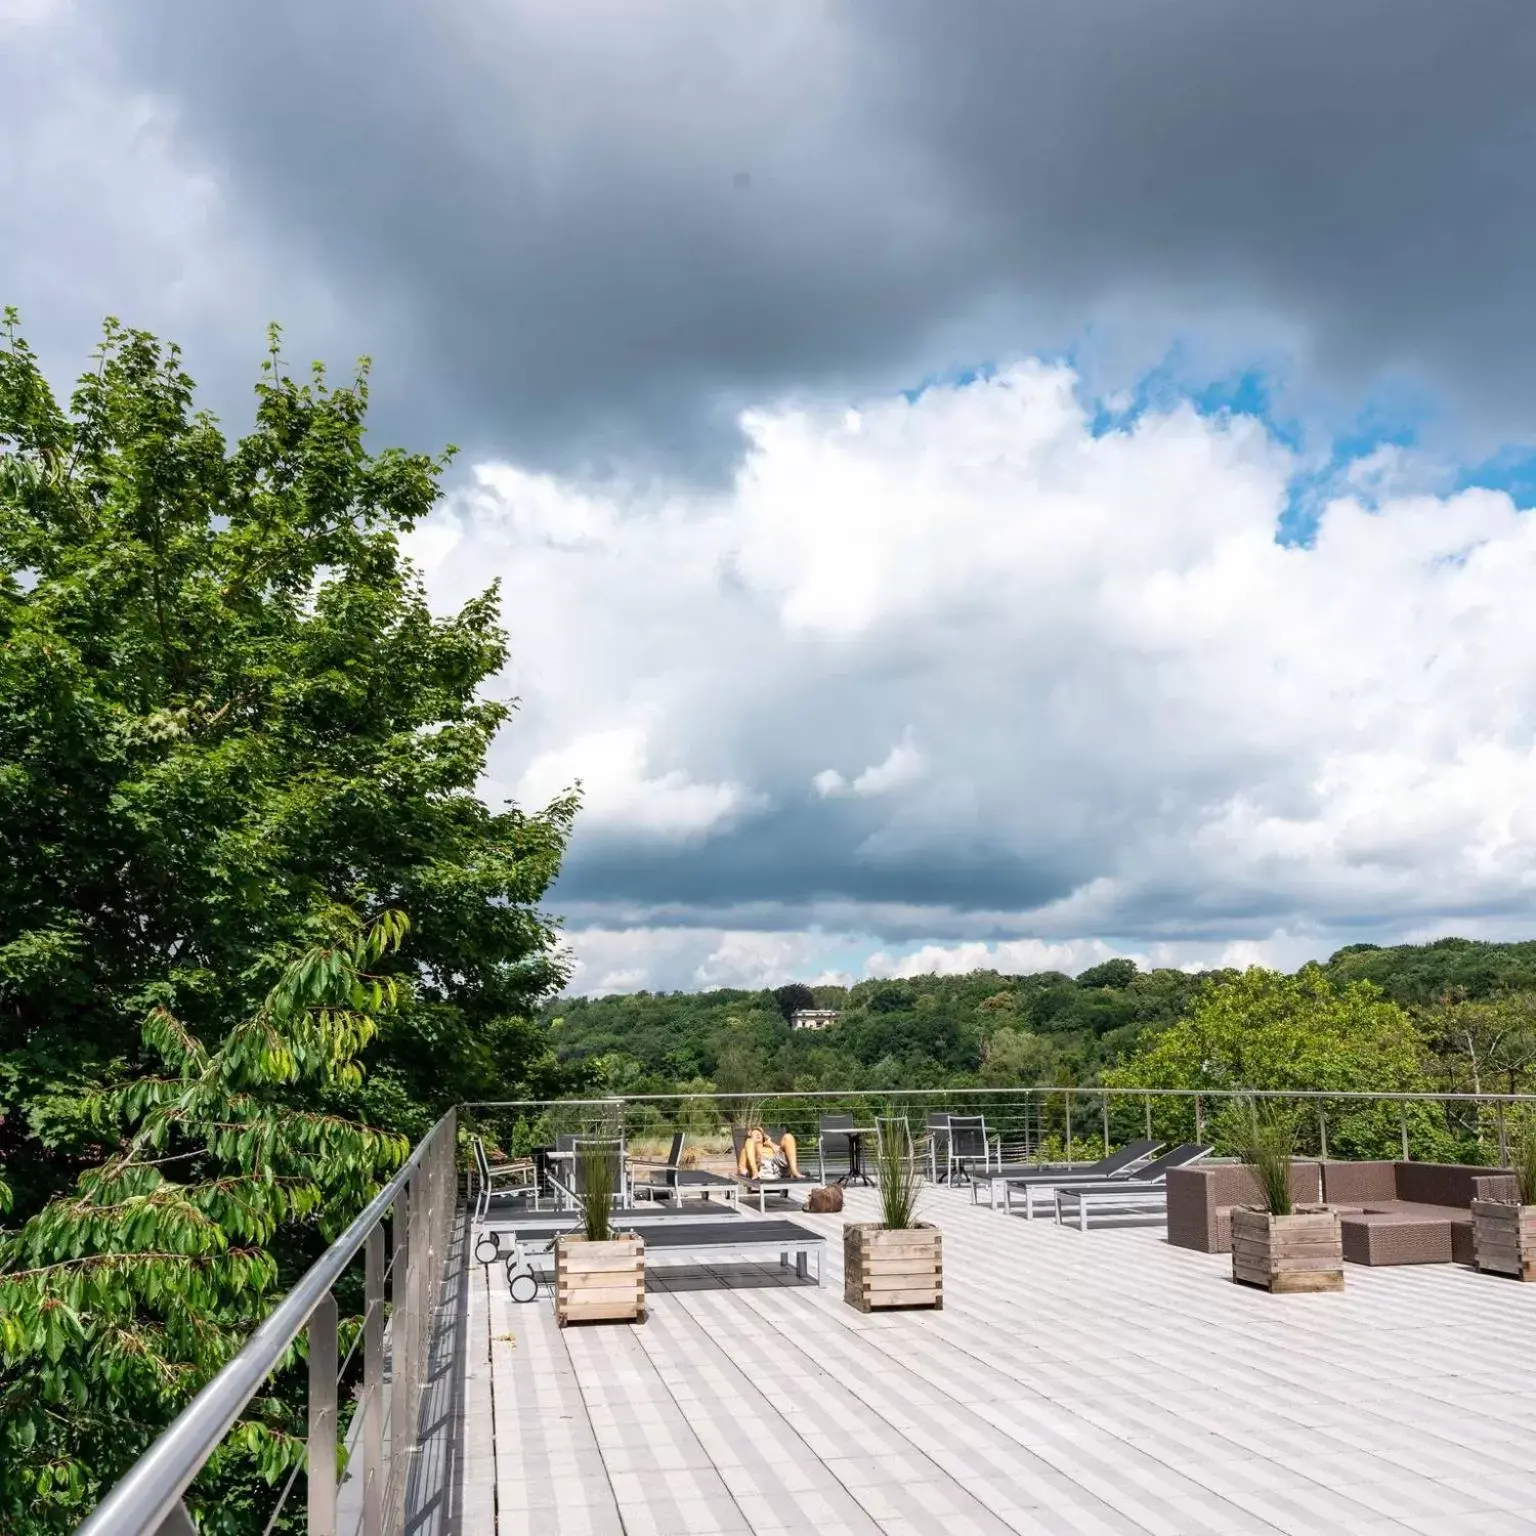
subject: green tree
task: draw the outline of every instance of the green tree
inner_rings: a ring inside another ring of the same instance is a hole
[[[375,1013],[405,1001],[404,984],[383,966],[406,933],[403,917],[387,913],[367,929],[340,911],[326,918],[333,937],[295,956],[268,956],[249,979],[268,988],[250,1017],[225,1024],[212,1049],[162,1004],[152,1008],[143,1026],[144,1055],[162,1070],[87,1096],[82,1109],[111,1149],[107,1158],[13,1233],[0,1235],[0,1519],[8,1532],[70,1531],[201,1386],[243,1345],[294,1271],[349,1220],[404,1158],[408,1142],[335,1113],[361,1081],[360,1055],[376,1034]],[[192,1501],[206,1531],[259,1530],[275,1494],[263,1488],[303,1456],[302,1397],[283,1377],[254,1401],[199,1481]]]
[[[398,539],[434,506],[447,457],[364,448],[367,363],[346,388],[289,376],[273,339],[257,388],[255,428],[233,448],[195,403],[177,350],[110,320],[93,368],[61,407],[8,312],[0,331],[0,1141],[21,1213],[33,1210],[105,1149],[78,1109],[82,1089],[102,1075],[141,1070],[140,1019],[164,1006],[208,1043],[257,1004],[256,958],[301,941],[311,914],[339,902],[365,913],[401,907],[416,924],[411,950],[388,963],[412,985],[375,1044],[359,1110],[419,1131],[454,1097],[507,1096],[520,1080],[562,1081],[542,1035],[519,1017],[564,978],[537,904],[557,870],[575,807],[568,797],[537,813],[487,807],[475,794],[489,744],[511,708],[481,691],[507,657],[494,587],[448,616],[435,616]]]
[[[1423,1090],[1426,1043],[1409,1015],[1369,983],[1357,982],[1335,988],[1319,965],[1307,965],[1293,976],[1258,968],[1207,987],[1182,1020],[1148,1038],[1134,1057],[1102,1074],[1109,1086],[1203,1089],[1313,1090],[1394,1092]],[[1344,1155],[1389,1153],[1401,1134],[1398,1111],[1336,1101],[1328,1106],[1330,1149]],[[1237,1131],[1227,1101],[1211,1101],[1210,1131],[1229,1140]],[[1435,1134],[1438,1123],[1428,1111],[1415,1109],[1412,1127],[1422,1142]],[[1192,1133],[1192,1109],[1164,1108],[1164,1123]]]
[[[780,986],[773,991],[773,998],[783,1018],[788,1022],[796,1010],[813,1009],[817,1006],[815,994],[807,984],[795,982]]]
[[[1049,1040],[1020,1029],[1005,1026],[996,1030],[983,1045],[981,1075],[983,1082],[990,1086],[1024,1086],[1049,1082],[1056,1067],[1056,1049]]]
[[[1504,993],[1482,1001],[1449,993],[1420,1014],[1422,1025],[1434,1050],[1446,1088],[1456,1091],[1517,1093],[1536,1090],[1536,992]]]

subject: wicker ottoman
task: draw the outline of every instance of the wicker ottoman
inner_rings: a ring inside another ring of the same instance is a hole
[[[1449,1221],[1411,1214],[1363,1213],[1342,1216],[1340,1222],[1342,1251],[1345,1261],[1370,1266],[1382,1266],[1452,1262],[1451,1225]]]

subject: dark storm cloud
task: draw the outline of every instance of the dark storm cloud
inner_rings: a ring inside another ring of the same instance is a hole
[[[841,819],[799,808],[761,820],[702,845],[664,848],[607,838],[574,845],[552,899],[561,906],[595,900],[663,902],[704,912],[746,898],[769,903],[847,902],[945,907],[960,911],[1027,910],[1064,897],[1094,871],[1093,854],[1081,849],[1077,859],[1027,858],[953,836],[906,855],[877,861],[862,857],[848,825],[855,817]]]
[[[379,354],[384,427],[564,467],[650,457],[718,470],[734,453],[733,411],[782,389],[908,381],[927,370],[1095,336],[1148,362],[1177,330],[1234,360],[1258,338],[1293,338],[1302,372],[1353,397],[1381,374],[1405,375],[1444,397],[1487,438],[1518,433],[1536,396],[1536,352],[1510,341],[1536,329],[1536,108],[1536,9],[1525,0],[1355,0],[1351,3],[1235,6],[1224,0],[1110,4],[880,0],[839,5],[518,3],[513,0],[272,0],[261,6],[102,0],[96,13],[128,78],[174,98],[185,137],[222,172],[271,238],[303,251],[352,307],[338,334]]]

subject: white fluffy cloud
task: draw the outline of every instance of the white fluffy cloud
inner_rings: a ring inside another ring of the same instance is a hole
[[[575,785],[580,787],[585,820],[596,830],[645,839],[685,840],[705,837],[766,804],[766,797],[747,790],[737,783],[695,783],[682,768],[650,773],[650,750],[644,728],[633,724],[587,733],[566,745],[540,754],[530,762],[517,784],[514,798],[528,806],[541,806]]]
[[[921,777],[924,766],[922,756],[908,738],[894,745],[884,760],[865,769],[849,783],[836,769],[825,769],[815,775],[811,783],[822,798],[850,793],[862,797],[882,795],[901,788]]]
[[[727,987],[758,988],[776,986],[789,977],[846,984],[857,978],[849,972],[817,967],[818,937],[808,934],[683,927],[678,928],[586,929],[573,936],[571,991],[596,994],[648,989],[705,989]]]
[[[502,574],[524,716],[499,749],[496,777],[532,800],[581,772],[592,793],[567,886],[581,924],[607,932],[606,901],[630,929],[729,931],[720,909],[759,900],[795,942],[753,964],[674,959],[645,971],[655,982],[812,969],[862,935],[864,967],[1087,964],[1114,952],[1187,964],[1245,954],[1291,961],[1353,938],[1521,924],[1532,912],[1536,860],[1536,526],[1501,492],[1394,493],[1426,480],[1400,457],[1361,470],[1373,496],[1328,503],[1307,548],[1276,542],[1295,460],[1257,421],[1174,409],[1095,436],[1069,369],[1027,362],[988,381],[825,411],[788,406],[748,414],[751,449],[733,486],[718,493],[581,487],[486,465],[419,542],[445,598]],[[691,862],[611,874],[609,841],[635,831],[696,843]],[[879,914],[894,902],[906,911],[896,951]],[[840,902],[841,926],[805,937]],[[962,948],[922,948],[924,912],[930,937]]]

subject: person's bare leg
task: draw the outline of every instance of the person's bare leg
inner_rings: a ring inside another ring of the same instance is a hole
[[[798,1165],[796,1140],[792,1133],[785,1131],[782,1136],[780,1144],[781,1148],[781,1154],[788,1164],[791,1177],[797,1179],[801,1177]]]
[[[753,1138],[748,1138],[743,1144],[738,1165],[738,1171],[741,1176],[754,1179],[758,1176],[759,1169],[758,1152],[758,1143]]]

